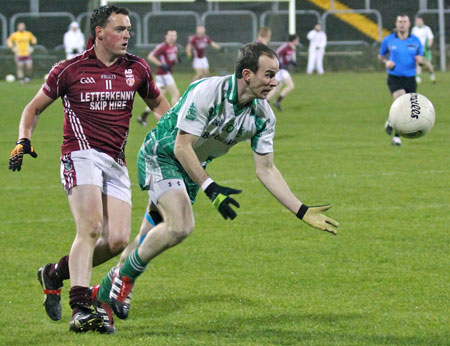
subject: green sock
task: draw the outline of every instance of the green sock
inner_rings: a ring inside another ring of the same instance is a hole
[[[97,294],[97,297],[103,302],[108,303],[110,302],[109,297],[109,293],[111,289],[112,285],[112,281],[114,270],[115,272],[116,267],[113,267],[104,278],[101,283],[100,289],[99,290]]]
[[[129,277],[133,283],[137,278],[137,277],[145,271],[147,264],[139,257],[138,252],[138,248],[135,250],[127,257],[123,266],[120,270],[120,275],[123,276]]]

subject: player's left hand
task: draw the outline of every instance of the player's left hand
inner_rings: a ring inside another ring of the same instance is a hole
[[[9,169],[13,171],[20,171],[23,160],[23,154],[29,154],[34,158],[36,158],[37,154],[34,150],[33,146],[31,146],[31,141],[27,138],[22,138],[17,141],[14,149],[12,150],[9,161]]]
[[[231,208],[230,204],[231,204],[238,208],[240,207],[239,203],[228,195],[234,194],[238,194],[243,191],[227,187],[221,186],[213,182],[203,191],[208,196],[212,203],[222,216],[226,219],[230,218],[232,220],[237,216],[235,211]]]
[[[321,230],[326,231],[335,235],[337,234],[337,227],[339,227],[339,223],[335,220],[326,216],[322,213],[332,208],[330,204],[318,206],[311,206],[309,207],[303,204],[297,214],[296,216],[306,223],[313,227]]]

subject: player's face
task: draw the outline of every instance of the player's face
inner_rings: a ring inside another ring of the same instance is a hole
[[[423,19],[421,18],[416,18],[416,21],[415,22],[418,27],[422,27],[424,24]]]
[[[101,38],[105,49],[113,56],[121,56],[125,55],[130,37],[131,26],[129,17],[125,15],[112,13],[108,20],[105,28],[101,28],[98,37]]]
[[[23,23],[19,23],[17,26],[17,30],[21,32],[25,31],[25,24]]]
[[[198,26],[196,29],[196,34],[201,37],[204,36],[206,31],[204,26]]]
[[[166,42],[170,45],[176,44],[175,43],[177,39],[177,32],[173,30],[169,31],[168,31],[165,37],[166,38]]]
[[[249,88],[252,92],[255,98],[265,99],[271,90],[276,87],[277,83],[275,75],[279,69],[279,64],[278,59],[274,58],[265,55],[259,56],[259,67],[256,73],[253,73],[252,77],[249,83]]]
[[[401,33],[405,33],[409,32],[410,24],[409,17],[407,16],[398,16],[396,22],[396,27],[397,31]]]

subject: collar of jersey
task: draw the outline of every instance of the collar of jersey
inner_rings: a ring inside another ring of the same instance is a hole
[[[102,65],[106,67],[97,57],[95,51],[94,46],[93,46],[88,50],[87,51],[88,55],[90,59],[97,59]],[[119,57],[113,65],[109,66],[110,67],[115,65],[121,62],[122,61],[122,57]]]
[[[402,39],[398,36],[397,32],[394,32],[395,37],[401,40]],[[405,40],[411,37],[411,33],[409,33],[407,37],[406,36]]]
[[[253,106],[251,105],[256,105],[257,101],[256,99],[253,100],[241,108],[238,107],[238,97],[237,78],[236,73],[235,73],[229,77],[228,84],[228,88],[227,92],[226,97],[233,105],[233,110],[234,108],[235,115],[239,115],[241,113],[248,107]]]

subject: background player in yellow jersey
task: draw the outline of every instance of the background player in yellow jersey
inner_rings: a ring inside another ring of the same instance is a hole
[[[37,39],[30,31],[26,31],[25,23],[21,22],[17,24],[17,31],[11,34],[7,40],[7,44],[10,49],[14,52],[15,56],[17,75],[19,82],[29,82],[32,72],[32,67],[33,67],[31,55],[32,51],[32,45],[37,44]],[[24,75],[24,65],[26,68],[26,75]]]

